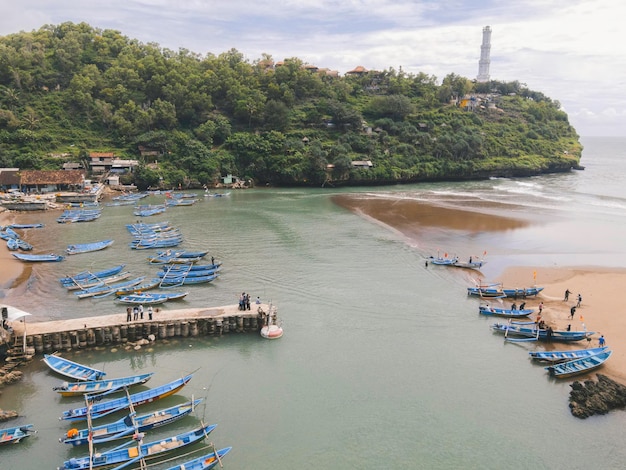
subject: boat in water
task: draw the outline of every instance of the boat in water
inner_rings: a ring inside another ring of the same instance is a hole
[[[56,355],[44,354],[43,360],[50,369],[59,374],[80,381],[89,381],[98,380],[105,376],[106,372],[77,363]]]

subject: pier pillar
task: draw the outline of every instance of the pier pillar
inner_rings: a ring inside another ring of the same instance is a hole
[[[84,330],[79,330],[78,334],[79,348],[86,348],[87,346],[87,331],[83,329]]]
[[[97,346],[103,345],[105,341],[104,340],[104,330],[102,327],[98,327],[94,329],[95,333],[95,341]]]
[[[87,345],[90,347],[92,347],[96,345],[96,336],[93,329],[87,329]]]
[[[126,325],[122,325],[120,328],[120,342],[124,343],[127,342],[128,338],[128,326]]]
[[[198,336],[198,325],[197,321],[193,320],[190,320],[189,323],[189,335],[193,337]]]
[[[36,335],[33,337],[33,341],[36,354],[41,354],[44,352],[44,348],[43,337],[42,335]]]
[[[158,326],[158,336],[156,336],[160,339],[164,339],[167,338],[167,328],[166,324],[162,323],[161,322]]]
[[[189,336],[189,323],[185,321],[184,321],[182,322],[181,323],[181,336],[185,337]]]

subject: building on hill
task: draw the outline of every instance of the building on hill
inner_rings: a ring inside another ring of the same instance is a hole
[[[24,193],[33,192],[41,193],[63,191],[80,191],[84,189],[85,183],[85,172],[81,170],[65,170],[51,171],[29,170],[24,170],[20,172],[20,187]]]
[[[20,183],[19,168],[0,168],[0,190],[5,192],[11,189],[20,189]]]
[[[92,152],[90,154],[90,169],[93,174],[103,174],[109,172],[121,174],[129,172],[133,172],[135,167],[137,167],[140,163],[136,160],[124,160],[115,157],[114,153]]]
[[[353,70],[346,72],[346,75],[357,76],[362,76],[368,73],[369,72],[365,67],[361,66],[356,66]]]

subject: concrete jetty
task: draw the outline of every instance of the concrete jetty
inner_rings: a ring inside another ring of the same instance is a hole
[[[143,340],[153,340],[177,337],[220,335],[233,332],[238,333],[254,332],[258,333],[270,314],[275,318],[277,308],[268,304],[253,304],[250,310],[239,310],[238,304],[228,306],[171,310],[154,309],[153,318],[149,320],[146,308],[143,319],[127,321],[127,312],[113,314],[42,322],[24,321],[12,322],[14,344],[26,342],[26,349],[35,354],[51,353],[62,350],[66,351],[110,344],[133,343]]]

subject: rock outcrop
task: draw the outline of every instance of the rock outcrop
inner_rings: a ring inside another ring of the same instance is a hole
[[[615,381],[602,374],[597,374],[597,383],[590,379],[584,381],[584,383],[577,381],[571,384],[572,389],[570,393],[569,406],[574,416],[583,419],[598,414],[605,414],[612,410],[626,407],[626,386]]]

